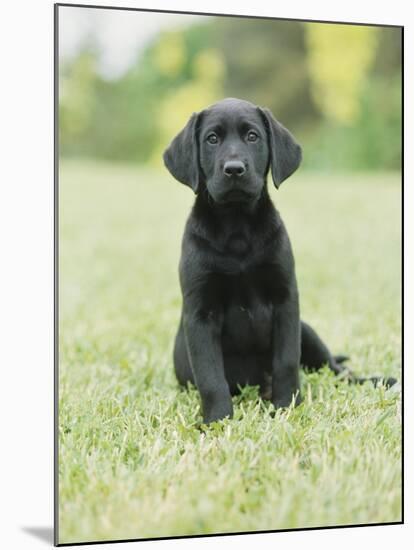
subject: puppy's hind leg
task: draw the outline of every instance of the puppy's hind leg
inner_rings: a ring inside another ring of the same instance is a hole
[[[357,377],[345,363],[349,358],[344,355],[333,356],[327,347],[314,330],[306,323],[301,320],[301,364],[306,368],[310,370],[317,370],[326,365],[337,375],[351,383],[361,384],[367,381],[371,381],[376,387],[381,381],[388,389],[398,381],[394,378],[384,378],[375,376],[371,377]]]
[[[333,356],[327,347],[314,330],[308,324],[301,320],[301,364],[309,370],[317,370],[326,365],[336,374],[339,375],[348,371],[347,367],[343,364],[348,360],[348,357],[343,355],[335,357]]]

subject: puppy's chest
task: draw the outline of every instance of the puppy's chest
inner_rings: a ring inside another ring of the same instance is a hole
[[[252,239],[247,236],[244,232],[237,232],[228,236],[225,242],[224,248],[224,252],[231,255],[235,255],[237,257],[241,256],[245,257],[252,252]]]
[[[223,343],[224,349],[236,351],[246,351],[250,350],[265,351],[270,347],[273,312],[273,305],[264,288],[261,288],[259,281],[246,277],[240,276],[231,278],[225,282],[226,292],[222,300],[223,312]]]
[[[277,262],[270,249],[267,254],[260,253],[260,255],[254,250],[249,254],[244,254],[240,259],[233,254],[214,256],[209,265],[209,272],[201,281],[203,309],[208,310],[224,310],[235,309],[244,312],[248,312],[269,304],[275,305],[283,302],[289,293],[290,281],[289,274],[280,262]],[[239,243],[233,246],[243,246]]]

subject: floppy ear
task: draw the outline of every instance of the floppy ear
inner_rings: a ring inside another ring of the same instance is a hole
[[[267,133],[270,152],[270,166],[274,183],[276,188],[296,170],[300,164],[302,159],[302,151],[300,146],[290,132],[281,124],[277,121],[268,109],[259,108],[264,121]]]
[[[174,178],[182,183],[191,187],[196,194],[198,191],[200,174],[199,173],[198,148],[196,133],[199,115],[197,113],[193,113],[185,127],[178,133],[164,153],[163,157],[165,165]]]

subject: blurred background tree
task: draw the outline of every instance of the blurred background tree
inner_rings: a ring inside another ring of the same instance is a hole
[[[106,78],[97,71],[99,51],[91,35],[74,57],[61,63],[60,74],[60,122],[61,154],[65,156],[83,156],[144,163],[160,163],[162,151],[192,113],[226,96],[240,97],[270,108],[281,122],[290,128],[304,146],[304,166],[311,169],[324,170],[399,169],[401,160],[401,32],[400,28],[345,25],[258,19],[206,17],[184,28],[164,30],[153,37],[124,73],[113,79]],[[130,17],[141,17],[137,11]]]

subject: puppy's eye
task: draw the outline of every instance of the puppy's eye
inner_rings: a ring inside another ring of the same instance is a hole
[[[249,131],[247,135],[247,140],[251,142],[253,142],[257,141],[258,137],[259,137],[257,133],[253,131]]]
[[[208,143],[214,145],[218,143],[218,136],[214,133],[212,133],[208,135],[207,138]]]

